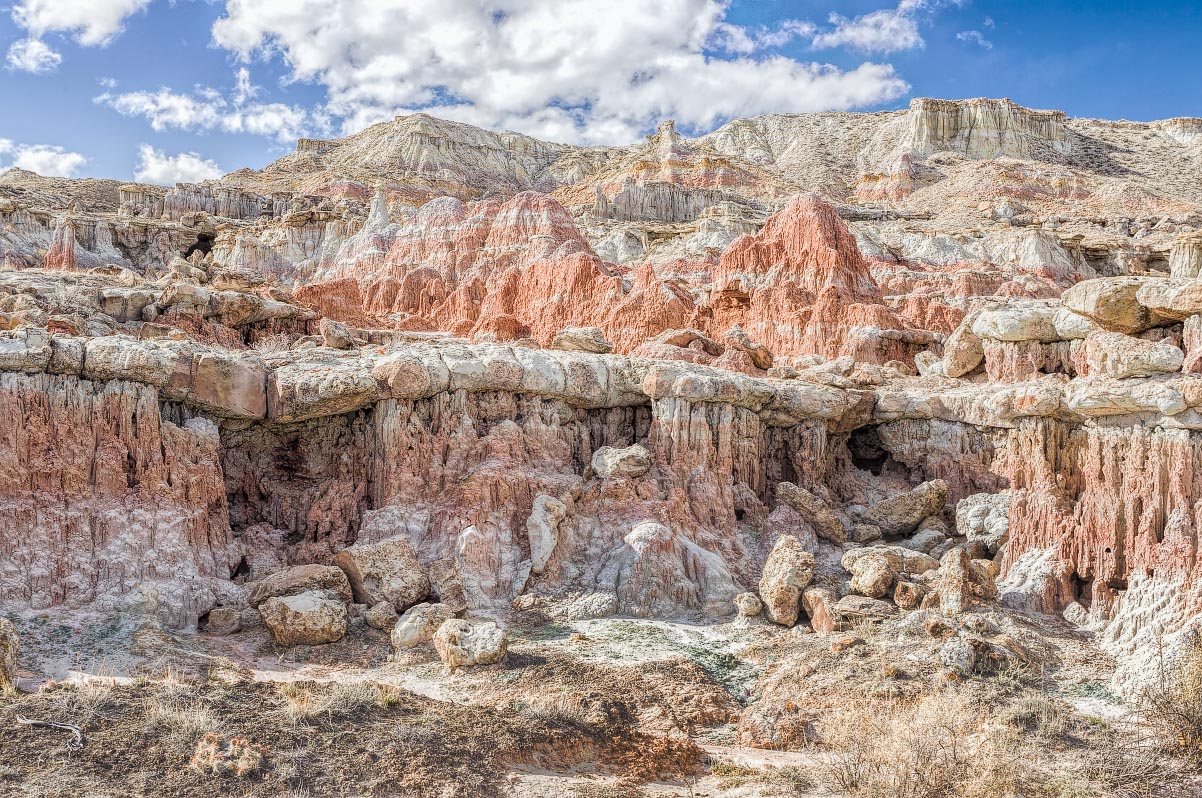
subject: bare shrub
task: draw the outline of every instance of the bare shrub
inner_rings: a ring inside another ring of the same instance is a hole
[[[885,702],[861,699],[829,712],[819,723],[821,744],[829,751],[816,767],[818,779],[826,788],[858,798],[1001,798],[1015,794],[1022,781],[1023,770],[1016,731],[1002,730],[983,731],[985,725],[981,710],[964,700],[941,694],[925,697],[913,702]]]
[[[1197,765],[1202,763],[1202,633],[1195,631],[1187,635],[1172,656],[1162,656],[1156,672],[1139,697],[1139,707],[1150,726],[1157,731],[1172,751]]]
[[[208,734],[219,732],[224,724],[210,708],[199,702],[174,699],[161,700],[148,705],[146,714],[148,722],[165,729],[168,735],[183,744],[191,745],[198,738]]]
[[[291,347],[291,340],[290,336],[284,333],[274,333],[262,337],[255,341],[250,348],[256,352],[265,353],[270,353],[288,351]]]
[[[330,684],[300,683],[286,683],[279,686],[278,691],[281,701],[275,712],[293,724],[305,723],[321,717],[331,718],[352,716],[371,709],[393,706],[399,702],[404,692],[395,687],[368,682],[338,682]]]

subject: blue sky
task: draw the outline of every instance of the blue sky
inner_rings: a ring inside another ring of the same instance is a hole
[[[688,132],[703,132],[734,116],[775,111],[900,108],[912,97],[1007,96],[1025,105],[1066,110],[1070,115],[1143,120],[1202,115],[1202,82],[1197,81],[1202,2],[1132,3],[975,0],[912,0],[837,2],[744,0],[346,0],[17,0],[0,12],[0,101],[0,168],[18,164],[41,172],[161,182],[205,178],[244,166],[259,167],[290,151],[297,135],[337,136],[399,113],[422,109],[494,129],[514,129],[544,138],[585,143],[623,143],[635,140],[670,115]]]

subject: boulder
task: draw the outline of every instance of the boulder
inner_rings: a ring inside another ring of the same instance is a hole
[[[734,602],[739,617],[746,618],[755,617],[760,615],[763,609],[763,604],[755,594],[750,592],[746,592],[740,594],[735,597]]]
[[[397,535],[375,543],[353,545],[335,555],[333,563],[344,571],[350,583],[355,601],[372,606],[385,601],[392,603],[397,611],[404,611],[430,594],[430,581],[422,571],[412,545],[405,535]]]
[[[980,493],[965,497],[956,505],[956,522],[957,534],[965,537],[970,541],[981,541],[991,554],[995,554],[1008,541],[1009,531],[1008,513],[1011,500],[1010,494],[1005,492],[997,494]]]
[[[259,611],[264,623],[271,632],[277,644],[282,646],[317,645],[337,641],[345,635],[347,627],[347,610],[343,603],[327,598],[322,592],[308,591],[296,595],[269,598],[258,606]]]
[[[558,542],[557,529],[559,524],[566,516],[567,506],[557,498],[544,494],[540,494],[535,497],[530,515],[527,520],[527,530],[530,549],[531,573],[542,574]]]
[[[1202,279],[1157,279],[1148,281],[1141,285],[1136,293],[1136,300],[1155,316],[1165,320],[1182,321],[1190,316],[1202,313]]]
[[[1163,323],[1164,319],[1139,302],[1137,296],[1140,289],[1151,281],[1164,279],[1127,276],[1097,278],[1080,282],[1070,287],[1061,295],[1061,302],[1072,311],[1089,318],[1106,330],[1128,334],[1136,334]]]
[[[474,622],[450,617],[442,623],[433,636],[433,644],[441,660],[452,670],[457,668],[497,663],[504,658],[507,648],[507,635],[495,622]]]
[[[848,595],[838,599],[833,608],[834,615],[838,618],[853,623],[860,620],[881,620],[897,614],[897,608],[889,602],[858,595]]]
[[[1045,305],[1018,305],[994,307],[987,309],[978,314],[972,324],[971,331],[976,337],[1011,342],[1032,341],[1049,342],[1061,339],[1054,321],[1056,308]]]
[[[591,465],[597,476],[603,479],[613,477],[636,478],[648,472],[651,467],[651,458],[646,448],[638,444],[634,444],[628,447],[620,448],[605,446],[598,449],[592,456]]]
[[[249,605],[257,609],[267,599],[298,595],[305,592],[316,592],[343,603],[350,603],[352,599],[352,590],[345,573],[338,567],[312,564],[291,567],[269,575],[263,579],[247,585],[247,597]]]
[[[923,585],[904,580],[898,580],[893,595],[893,602],[902,610],[912,610],[918,608],[927,591]]]
[[[922,483],[909,492],[872,505],[864,514],[862,521],[878,528],[886,535],[907,535],[913,532],[926,517],[939,514],[946,504],[948,489],[946,482],[937,479]]]
[[[19,642],[14,624],[6,618],[0,617],[0,695],[16,692],[17,674],[17,658],[19,651]]]
[[[388,601],[382,601],[369,609],[364,615],[365,622],[373,628],[384,630],[393,628],[397,622],[398,618],[396,609],[392,603]]]
[[[319,330],[324,346],[335,349],[348,350],[355,347],[354,337],[346,325],[329,318],[322,318],[319,325]]]
[[[1079,372],[1085,375],[1110,377],[1118,379],[1149,376],[1162,373],[1174,373],[1181,370],[1185,355],[1180,348],[1167,343],[1148,341],[1117,333],[1107,332],[1094,332],[1085,339],[1079,354]]]
[[[847,530],[828,503],[809,491],[790,482],[780,482],[775,489],[777,498],[797,512],[814,530],[819,537],[837,544],[847,543]]]
[[[223,636],[235,633],[242,629],[241,614],[236,607],[216,607],[208,612],[204,631],[213,635]]]
[[[943,365],[944,374],[949,377],[958,378],[975,370],[984,360],[984,349],[981,339],[971,328],[979,314],[968,314],[944,344]]]
[[[777,541],[764,566],[759,586],[759,592],[768,618],[775,623],[787,626],[793,626],[799,617],[801,592],[812,582],[816,562],[814,556],[803,548],[797,538],[791,535],[782,535]]]
[[[835,607],[839,598],[835,592],[827,588],[819,586],[812,586],[803,591],[802,598],[802,606],[810,621],[811,626],[815,632],[831,632],[837,629],[841,619],[836,615]]]
[[[888,569],[895,575],[899,574],[918,576],[938,568],[939,561],[924,553],[901,546],[885,545],[874,545],[851,548],[842,555],[840,563],[844,569],[854,574],[860,567],[860,561],[867,559],[879,559],[884,560]]]
[[[852,576],[848,586],[852,592],[872,598],[880,598],[886,595],[892,585],[897,573],[892,567],[888,558],[880,554],[869,554],[855,560],[851,568]]]
[[[391,643],[394,649],[408,649],[431,640],[444,621],[454,617],[455,612],[445,604],[424,602],[409,608],[396,622],[391,633]]]
[[[765,345],[753,342],[740,325],[735,325],[724,334],[723,338],[728,348],[745,353],[755,367],[762,370],[766,370],[772,367],[774,359],[772,352]]]
[[[553,336],[551,344],[552,349],[568,351],[579,351],[600,354],[605,354],[613,351],[614,345],[605,338],[603,332],[597,327],[569,327],[559,331]]]

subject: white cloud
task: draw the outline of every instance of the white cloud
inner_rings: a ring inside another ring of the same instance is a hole
[[[296,81],[315,81],[327,89],[327,113],[341,119],[344,133],[406,111],[421,110],[491,128],[508,128],[554,140],[591,143],[633,141],[662,118],[673,117],[685,128],[708,127],[732,117],[778,111],[798,112],[868,106],[898,98],[910,88],[887,64],[868,63],[847,72],[828,65],[801,62],[770,52],[794,37],[813,34],[812,24],[793,20],[771,30],[727,23],[728,0],[557,0],[507,0],[502,11],[478,0],[226,0],[226,12],[212,27],[214,43],[244,59],[279,57]],[[270,124],[291,125],[281,107]],[[253,114],[245,112],[241,125],[250,126]]]
[[[106,92],[96,97],[95,102],[105,105],[126,116],[146,118],[156,132],[171,129],[194,130],[217,130],[229,133],[247,133],[269,137],[281,141],[289,141],[303,136],[312,128],[322,129],[318,120],[303,109],[280,103],[249,103],[259,90],[251,83],[248,71],[242,67],[235,75],[235,87],[228,100],[221,91],[205,86],[197,87],[192,94],[177,93],[165,87],[155,91],[136,91],[117,94]]]
[[[61,55],[52,49],[39,39],[31,38],[15,41],[8,49],[6,59],[7,64],[10,69],[38,74],[54,71],[62,61]]]
[[[224,173],[213,160],[206,159],[194,152],[185,152],[170,156],[146,143],[139,146],[139,159],[134,175],[135,181],[164,185],[173,185],[179,182],[197,182],[219,178]]]
[[[38,39],[50,32],[71,32],[80,44],[87,46],[107,45],[122,29],[124,20],[129,16],[145,8],[152,0],[21,0],[12,6],[11,15],[15,23],[26,31],[31,39]]]
[[[992,49],[993,45],[990,41],[985,38],[981,31],[975,30],[967,30],[956,33],[956,37],[959,41],[974,43],[985,49]]]
[[[87,159],[81,154],[68,151],[58,146],[38,144],[33,145],[16,143],[8,139],[0,139],[0,171],[13,167],[30,171],[44,176],[59,177],[72,177],[83,167]],[[11,163],[3,162],[11,158]]]
[[[912,3],[904,3],[895,10],[887,9],[873,12],[850,19],[837,14],[832,14],[829,21],[836,27],[832,30],[818,35],[813,39],[813,46],[818,49],[845,47],[865,53],[888,53],[923,46],[924,42],[916,22],[909,14],[910,10],[921,7]]]

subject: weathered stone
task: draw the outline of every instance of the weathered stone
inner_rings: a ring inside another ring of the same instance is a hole
[[[306,592],[318,592],[342,603],[350,603],[352,599],[352,590],[345,573],[337,567],[318,565],[302,565],[285,569],[272,574],[261,580],[248,584],[247,600],[250,605],[256,608],[266,600],[272,598],[291,596]]]
[[[346,573],[356,601],[373,606],[382,602],[390,602],[397,611],[402,611],[424,599],[430,592],[430,582],[421,569],[412,545],[404,535],[398,535],[375,543],[353,545],[335,555],[333,562]]]
[[[1062,303],[1071,310],[1091,319],[1107,330],[1128,334],[1139,333],[1163,322],[1164,318],[1152,312],[1137,300],[1138,291],[1148,283],[1163,278],[1151,278],[1125,276],[1098,278],[1079,282],[1065,291],[1061,298]]]
[[[613,351],[613,344],[606,340],[604,334],[598,327],[576,327],[574,328],[565,328],[556,333],[551,342],[551,348],[560,350],[588,352],[592,353],[605,354]]]
[[[282,646],[315,645],[338,641],[345,635],[347,627],[347,610],[343,603],[327,598],[321,593],[311,591],[289,596],[269,598],[260,604],[258,608],[264,623],[271,632],[276,643]]]
[[[421,603],[411,607],[396,621],[391,634],[391,643],[394,649],[408,649],[430,641],[443,622],[455,616],[454,611],[445,604],[435,603]]]
[[[747,618],[759,616],[763,610],[763,604],[757,596],[753,593],[748,592],[737,595],[734,600],[735,606],[739,617]]]
[[[443,622],[433,636],[433,644],[440,658],[451,671],[457,668],[498,663],[504,658],[507,648],[507,635],[495,622],[472,622],[451,617]]]
[[[864,515],[863,522],[877,527],[886,535],[892,536],[909,534],[915,530],[924,518],[940,513],[946,503],[948,488],[944,480],[932,480],[919,485],[909,492],[872,505]]]
[[[803,548],[797,538],[791,535],[782,535],[777,541],[764,566],[759,586],[759,592],[768,618],[773,622],[786,626],[795,625],[799,615],[801,594],[814,578],[815,557]]]
[[[847,542],[847,531],[828,503],[803,488],[788,482],[780,482],[776,488],[776,495],[779,500],[798,512],[813,529],[818,536],[834,543],[841,544]]]
[[[567,514],[567,506],[557,498],[545,494],[541,494],[535,497],[531,513],[527,520],[527,530],[530,549],[531,573],[539,574],[543,572],[558,543],[557,527]]]
[[[602,447],[593,454],[591,465],[597,476],[604,479],[612,476],[628,478],[636,478],[648,472],[651,467],[651,459],[647,449],[637,443],[626,448]]]
[[[1134,377],[1144,377],[1162,373],[1172,373],[1180,371],[1184,360],[1184,354],[1180,348],[1171,344],[1146,341],[1117,333],[1094,332],[1085,339],[1079,355],[1082,366],[1079,370],[1082,374],[1120,379]]]
[[[218,607],[213,609],[208,613],[205,631],[210,634],[222,636],[238,632],[242,628],[240,611],[234,607]]]
[[[395,606],[389,601],[381,601],[367,610],[364,615],[364,619],[367,624],[373,628],[384,630],[393,628],[397,622],[398,618],[397,612]]]

